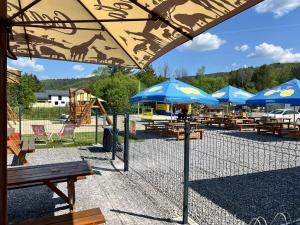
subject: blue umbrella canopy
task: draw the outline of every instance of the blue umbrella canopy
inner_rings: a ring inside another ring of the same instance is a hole
[[[257,105],[278,104],[288,104],[296,106],[296,105],[300,105],[300,80],[294,79],[287,82],[273,88],[262,91],[257,94],[252,98],[247,101],[247,104]]]
[[[130,102],[146,102],[153,101],[169,103],[177,104],[186,103],[198,103],[210,105],[214,105],[220,102],[202,90],[193,86],[177,80],[175,79],[171,79],[166,81],[159,84],[153,86],[144,90],[131,98],[130,97]]]
[[[245,91],[229,85],[230,86],[228,86],[213,93],[212,96],[213,97],[217,99],[222,103],[244,104],[245,104],[246,100],[254,96],[254,95],[250,93]]]

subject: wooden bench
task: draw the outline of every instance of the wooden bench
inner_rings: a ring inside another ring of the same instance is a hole
[[[275,134],[277,129],[281,127],[279,126],[273,126],[261,125],[257,125],[256,127],[258,135],[259,134],[263,132],[272,132],[270,133]]]
[[[75,212],[68,214],[57,216],[51,216],[28,220],[26,221],[14,224],[15,225],[92,225],[101,224],[105,223],[105,218],[99,208],[93,208],[95,209],[91,209]]]
[[[161,131],[161,130],[165,129],[165,125],[163,124],[144,124],[145,128],[145,131]]]
[[[8,140],[8,149],[10,153],[14,154],[13,163],[11,164],[16,165],[14,164],[21,165],[27,165],[29,164],[26,158],[26,154],[31,153],[35,151],[35,139],[32,137],[26,137],[22,138],[22,141],[16,139],[10,140]]]
[[[203,133],[206,131],[202,129],[191,129],[190,134],[190,139],[203,139]],[[185,130],[183,129],[177,129],[179,130],[175,130],[171,131],[176,135],[176,139],[179,140],[184,140],[185,136]]]
[[[240,132],[241,131],[250,129],[254,131],[255,131],[257,124],[255,123],[242,123],[238,124],[236,124],[238,127]],[[246,127],[246,129],[243,128]]]
[[[75,210],[75,182],[79,179],[88,175],[92,175],[92,171],[90,166],[87,162],[83,161],[79,161],[73,162],[60,163],[41,165],[27,166],[11,167],[7,169],[8,176],[7,182],[7,186],[9,190],[13,189],[22,188],[40,185],[45,185],[47,186],[67,203],[68,203],[71,211]],[[55,183],[59,183],[62,182],[67,182],[67,195],[56,187]]]

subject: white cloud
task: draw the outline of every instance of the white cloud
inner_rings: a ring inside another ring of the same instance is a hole
[[[257,5],[255,9],[257,13],[268,13],[270,12],[274,14],[275,18],[277,18],[285,15],[294,10],[298,7],[300,6],[300,0],[264,0],[263,2]]]
[[[7,69],[12,70],[19,70],[14,67],[7,65]]]
[[[249,51],[250,46],[249,48],[249,45],[245,44],[246,45],[237,46],[236,45],[234,49],[237,51],[244,52],[246,52],[248,49]]]
[[[81,72],[85,70],[85,69],[82,65],[76,64],[78,65],[75,65],[71,68],[74,70],[78,72]]]
[[[293,53],[293,49],[285,49],[280,46],[278,46],[271,44],[265,43],[263,43],[255,47],[255,52],[252,53],[247,56],[252,57],[262,57],[270,59],[274,61],[275,62],[285,63],[300,62],[300,53]]]
[[[191,41],[186,42],[186,43],[179,47],[183,50],[204,51],[209,51],[219,49],[221,45],[225,43],[227,41],[223,40],[216,35],[215,35],[208,32],[198,36]]]
[[[21,57],[16,60],[12,61],[12,64],[15,66],[22,68],[26,68],[30,69],[35,72],[41,72],[45,71],[45,69],[43,65],[37,63],[35,59],[30,60],[29,58],[25,58]]]

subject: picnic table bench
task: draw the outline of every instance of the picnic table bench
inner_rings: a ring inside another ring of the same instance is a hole
[[[92,225],[101,224],[105,223],[105,219],[100,209],[98,208],[93,208],[95,209],[90,209],[77,212],[74,212],[69,214],[57,216],[51,216],[35,219],[33,219],[18,223],[12,225],[66,225]]]
[[[203,133],[206,131],[202,129],[191,129],[190,132],[190,137],[188,138],[193,139],[203,139]],[[176,139],[179,140],[184,140],[185,136],[185,130],[183,129],[179,129],[172,132],[176,135]]]
[[[91,168],[87,162],[83,161],[79,161],[75,162],[71,162],[50,164],[43,165],[25,166],[27,167],[21,166],[8,168],[8,174],[7,185],[9,190],[20,188],[30,187],[40,185],[46,185],[54,192],[59,196],[67,203],[68,203],[71,211],[75,210],[75,182],[80,179],[88,175],[92,174]],[[63,182],[67,182],[67,186],[68,196],[55,186],[55,183],[60,183]]]
[[[13,154],[14,154],[13,163],[13,164],[22,165],[26,165],[29,163],[26,159],[26,155],[27,153],[31,153],[35,151],[35,139],[32,137],[25,137],[20,140],[20,138],[18,134],[14,133],[14,129],[12,128],[8,128],[7,130],[7,134],[8,142],[7,140],[8,153]]]

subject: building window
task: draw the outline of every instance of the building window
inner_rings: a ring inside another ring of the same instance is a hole
[[[62,100],[62,96],[58,96],[58,100]]]
[[[53,104],[58,105],[58,101],[54,101],[56,102]]]
[[[61,101],[61,104],[65,104],[65,101]]]

